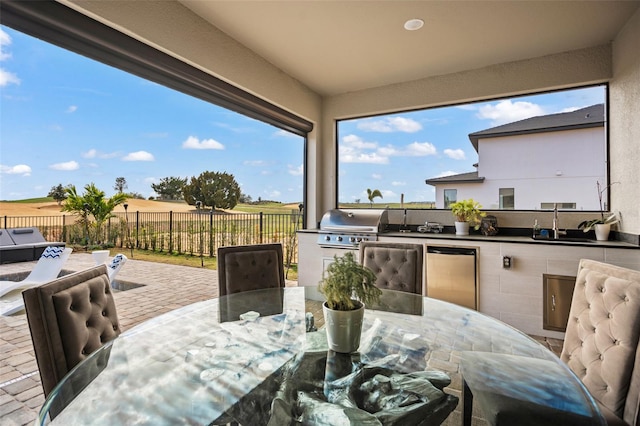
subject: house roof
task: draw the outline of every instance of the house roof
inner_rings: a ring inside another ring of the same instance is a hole
[[[430,179],[425,180],[425,183],[429,185],[433,185],[445,183],[480,183],[484,181],[485,177],[479,177],[477,171],[471,172]]]
[[[560,113],[534,117],[499,126],[487,129],[469,134],[469,138],[477,153],[478,150],[478,140],[483,138],[509,136],[525,134],[560,131],[581,128],[597,127],[604,126],[604,104],[597,104],[588,107],[565,113]]]

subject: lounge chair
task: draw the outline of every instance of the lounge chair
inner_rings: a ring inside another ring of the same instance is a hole
[[[54,247],[47,247],[43,252],[40,258],[33,269],[25,279],[20,281],[0,281],[0,315],[9,315],[22,309],[22,299],[21,292],[26,289],[32,287],[37,286],[56,279],[73,250],[72,248]]]
[[[124,264],[128,259],[124,254],[118,253],[112,259],[107,266],[109,279],[111,283]]]

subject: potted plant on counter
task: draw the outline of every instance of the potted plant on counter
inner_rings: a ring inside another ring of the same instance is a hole
[[[373,271],[356,261],[352,252],[348,252],[343,256],[334,255],[334,261],[327,267],[324,278],[319,282],[319,291],[325,296],[326,300],[323,304],[323,311],[329,349],[341,353],[350,353],[356,351],[359,346],[365,305],[378,303],[382,292],[379,288],[375,287],[376,277]]]
[[[605,217],[605,215],[602,201],[604,192],[611,186],[620,182],[613,182],[603,188],[598,180],[596,183],[598,193],[600,212],[600,218],[589,220],[581,222],[578,226],[579,229],[583,229],[584,233],[594,230],[596,235],[596,239],[600,241],[604,241],[608,240],[609,235],[611,228],[611,226],[619,222],[619,219],[615,213],[611,213]]]
[[[456,235],[468,235],[470,226],[473,226],[475,230],[479,230],[482,218],[487,214],[479,210],[483,207],[479,203],[472,199],[467,199],[452,203],[450,206],[452,213],[455,218]]]

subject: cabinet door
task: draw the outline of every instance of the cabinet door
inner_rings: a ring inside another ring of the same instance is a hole
[[[576,277],[557,275],[543,274],[543,294],[544,300],[543,329],[565,332],[567,324]]]

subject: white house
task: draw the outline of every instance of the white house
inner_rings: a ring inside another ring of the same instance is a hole
[[[486,209],[503,209],[532,210],[553,208],[553,204],[557,203],[559,208],[570,210],[599,210],[596,182],[606,182],[606,162],[607,156],[604,105],[599,104],[570,112],[535,117],[468,134],[469,138],[478,155],[477,171],[438,178],[427,179],[425,183],[436,187],[436,208],[447,208],[449,203],[458,200],[473,198]]]

